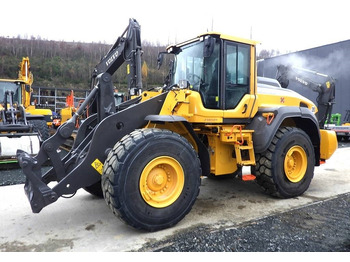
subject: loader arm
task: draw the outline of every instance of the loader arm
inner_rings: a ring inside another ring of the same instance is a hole
[[[114,100],[114,88],[112,80],[112,76],[120,67],[123,63],[127,63],[129,95],[139,95],[142,89],[141,70],[141,50],[140,27],[135,19],[130,19],[128,26],[108,52],[94,68],[91,79],[91,89],[90,93],[73,117],[58,128],[54,135],[43,143],[38,154],[34,157],[21,150],[17,150],[17,158],[26,177],[25,190],[34,213],[38,212],[47,205],[54,202],[61,196],[74,193],[77,189],[90,186],[100,181],[103,164],[110,149],[126,134],[145,125],[145,117],[150,114],[158,114],[163,103],[165,94],[140,104],[138,98],[126,102],[118,106],[117,111]],[[83,124],[78,131],[77,138],[70,152],[62,158],[57,151],[71,135],[75,127],[76,119],[82,115],[88,106],[91,115]],[[51,162],[52,168],[43,175],[40,169],[47,161]],[[59,182],[55,187],[51,188],[47,184],[53,181]]]
[[[109,78],[125,63],[127,63],[128,89],[129,97],[136,95],[140,95],[142,91],[141,56],[142,52],[140,34],[140,27],[138,23],[135,19],[130,19],[129,24],[122,34],[117,40],[107,53],[95,67],[92,73],[91,82],[91,90],[98,84],[99,81],[110,82],[109,86],[106,85],[102,88],[100,88],[95,100],[92,101],[89,107],[89,115],[97,113],[98,122],[100,122],[112,112],[115,112],[114,89],[113,84]]]
[[[70,130],[74,128],[74,122],[70,120],[65,123],[60,127],[55,135],[45,141],[36,157],[29,156],[26,152],[18,151],[17,156],[20,165],[26,177],[25,191],[34,213],[40,212],[42,208],[56,201],[59,197],[69,194],[74,194],[78,189],[90,186],[100,181],[104,162],[108,153],[112,148],[120,139],[134,130],[145,126],[147,122],[145,119],[148,115],[159,114],[161,108],[166,96],[166,92],[158,96],[141,103],[136,104],[114,114],[112,114],[97,125],[95,125],[97,116],[95,115],[90,116],[82,125],[78,132],[77,136],[83,136],[84,138],[78,145],[74,145],[72,150],[61,160],[57,150],[66,137]],[[41,167],[47,160],[51,161],[53,167],[43,175],[41,171]],[[52,189],[47,184],[53,181],[59,182]],[[85,132],[90,129],[92,130],[87,134],[80,134],[80,132]]]
[[[140,27],[138,23],[135,19],[130,19],[128,26],[122,34],[117,40],[107,53],[95,67],[92,74],[92,87],[95,83],[96,85],[95,80],[97,76],[103,73],[108,73],[112,75],[118,70],[121,65],[127,62],[127,66],[128,84],[129,94],[133,95],[137,95],[141,94],[142,88],[141,60],[142,50],[141,46]]]

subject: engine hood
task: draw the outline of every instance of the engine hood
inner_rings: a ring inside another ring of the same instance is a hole
[[[292,90],[266,84],[258,83],[257,93],[259,98],[259,106],[262,107],[285,106],[291,106],[306,107],[310,109],[313,113],[317,113],[317,108],[315,104],[310,100],[296,92]]]

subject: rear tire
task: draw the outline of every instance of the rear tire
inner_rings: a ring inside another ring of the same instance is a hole
[[[107,158],[104,167],[102,178],[102,188],[105,200],[116,216],[135,228],[150,231],[155,231],[170,227],[179,222],[191,209],[199,193],[201,171],[199,158],[192,146],[186,139],[177,134],[167,130],[154,129],[137,130],[126,136],[114,146]]]
[[[301,129],[289,127],[283,127],[278,130],[267,151],[261,154],[257,154],[256,159],[256,165],[252,172],[255,174],[257,183],[269,194],[275,196],[283,198],[290,198],[298,196],[304,193],[308,188],[313,177],[315,161],[314,147],[308,135]]]

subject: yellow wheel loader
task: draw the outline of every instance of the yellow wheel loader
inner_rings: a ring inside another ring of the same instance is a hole
[[[52,114],[51,110],[37,110],[32,106],[30,106],[30,101],[31,87],[33,80],[33,76],[30,70],[29,57],[24,57],[19,65],[18,79],[0,79],[0,163],[16,162],[16,153],[17,147],[27,151],[31,154],[37,155],[41,142],[49,137],[49,129],[44,114],[51,118],[51,124],[52,122]]]
[[[191,209],[199,193],[202,176],[218,177],[230,174],[237,174],[243,166],[250,166],[258,184],[269,194],[283,198],[297,197],[307,190],[313,177],[314,167],[330,157],[337,148],[337,140],[334,132],[320,129],[315,115],[317,108],[311,101],[292,91],[268,84],[258,84],[256,70],[256,42],[209,31],[185,42],[168,47],[165,53],[160,53],[158,61],[160,66],[166,53],[174,57],[164,86],[142,92],[141,69],[141,52],[140,27],[136,20],[131,19],[128,27],[93,71],[91,85],[91,92],[72,118],[58,128],[56,134],[44,142],[37,156],[31,157],[21,149],[16,153],[26,178],[25,189],[33,212],[37,213],[60,197],[72,195],[81,188],[95,195],[102,196],[115,215],[135,228],[151,231],[159,230],[173,226],[186,216]],[[130,96],[135,97],[115,106],[111,75],[125,62],[127,63]],[[56,151],[73,132],[76,118],[83,113],[88,104],[90,115],[80,126],[72,149],[62,160]],[[41,167],[49,159],[54,167],[45,173],[41,172]],[[53,187],[48,186],[51,181],[57,181]]]

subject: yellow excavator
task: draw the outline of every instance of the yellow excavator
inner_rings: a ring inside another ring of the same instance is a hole
[[[32,94],[33,90],[31,87],[34,80],[33,75],[30,69],[30,62],[28,57],[23,57],[21,62],[19,66],[20,69],[18,73],[18,80],[22,82],[20,89],[22,100],[21,102],[24,107],[26,112],[31,115],[37,116],[34,118],[39,119],[43,117],[49,129],[52,127],[53,118],[51,110],[46,108],[39,108],[32,99]],[[40,127],[40,131],[45,132],[43,135],[47,140],[48,134],[46,128],[40,126],[45,122],[38,122],[37,120],[38,130]]]
[[[240,171],[243,166],[250,166],[256,181],[267,193],[277,197],[288,198],[299,196],[308,189],[314,174],[314,169],[320,162],[330,158],[338,146],[335,132],[321,129],[316,118],[317,107],[311,101],[292,91],[274,85],[258,84],[256,68],[256,42],[213,32],[207,32],[185,42],[168,47],[158,58],[160,67],[165,55],[169,54],[174,58],[164,85],[150,90],[142,91],[140,25],[131,18],[128,27],[93,71],[91,82],[91,92],[72,118],[58,128],[56,133],[43,143],[37,156],[30,156],[23,150],[17,150],[17,157],[26,177],[25,190],[33,212],[37,213],[60,198],[70,196],[82,188],[94,195],[103,197],[114,214],[133,227],[150,231],[159,230],[173,226],[189,213],[199,193],[202,176],[214,177],[242,175]],[[127,63],[129,82],[129,95],[135,97],[115,106],[112,76],[123,63]],[[56,149],[73,133],[76,120],[88,107],[90,113],[79,129],[72,150],[61,159]],[[42,174],[41,166],[49,159],[53,168]]]

